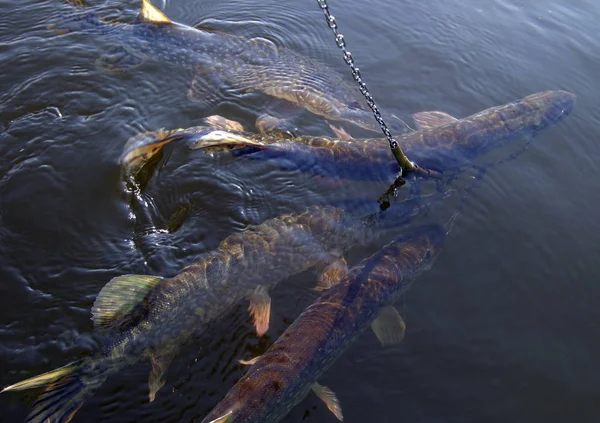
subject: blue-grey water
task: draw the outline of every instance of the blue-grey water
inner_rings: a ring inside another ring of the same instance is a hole
[[[598,33],[600,3],[591,0],[375,1],[331,2],[332,11],[380,108],[410,121],[411,113],[436,109],[461,117],[543,90],[562,89],[577,94],[576,108],[568,119],[538,135],[528,150],[516,159],[489,168],[463,201],[443,251],[431,271],[421,276],[398,306],[407,323],[406,339],[397,347],[382,349],[372,333],[365,333],[320,380],[337,393],[347,422],[600,422],[600,275],[598,162],[600,158],[600,51]],[[227,235],[269,218],[344,194],[375,199],[389,181],[344,188],[276,164],[207,157],[177,147],[166,151],[141,198],[133,199],[121,180],[118,158],[127,139],[140,131],[191,126],[217,111],[248,124],[261,102],[251,95],[213,110],[186,98],[192,73],[175,66],[150,63],[124,75],[105,75],[93,63],[111,44],[88,34],[60,35],[46,28],[52,18],[71,11],[61,0],[0,2],[0,383],[1,387],[63,365],[97,349],[89,311],[98,292],[113,277],[127,272],[171,276],[200,253],[214,248]],[[73,422],[199,422],[244,372],[236,360],[262,353],[314,297],[315,273],[307,272],[282,282],[273,293],[273,317],[268,335],[257,340],[243,304],[199,338],[191,341],[173,363],[155,402],[147,403],[148,362],[136,364],[108,380],[75,416]],[[321,61],[353,81],[316,2],[235,0],[231,1],[165,0],[155,2],[172,20],[252,37],[261,36]],[[0,394],[0,422],[24,421],[32,395],[23,392]],[[314,395],[309,395],[283,421],[334,422],[334,418]],[[89,2],[100,16],[124,22],[135,18],[138,0]],[[312,133],[328,129],[314,116],[305,113],[297,120]],[[422,220],[448,219],[457,204],[447,204]],[[351,264],[374,252],[374,246],[350,252]],[[498,161],[504,154],[496,151],[485,162]]]

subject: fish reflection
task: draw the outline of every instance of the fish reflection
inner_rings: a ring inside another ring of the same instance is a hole
[[[208,29],[196,28],[173,22],[147,0],[142,0],[142,7],[137,20],[130,24],[104,22],[92,13],[77,14],[58,23],[52,27],[61,33],[76,32],[86,32],[106,37],[117,46],[96,61],[96,66],[107,74],[120,74],[140,66],[147,61],[151,61],[169,64],[192,70],[195,75],[188,92],[188,97],[207,106],[213,106],[223,99],[225,91],[258,92],[287,101],[328,119],[347,121],[369,130],[380,132],[379,127],[365,101],[356,87],[345,82],[339,74],[321,63],[275,44],[271,41],[261,37],[247,38]],[[403,132],[409,128],[399,119],[391,115],[385,117],[391,130]]]
[[[279,134],[258,134],[226,129],[232,127],[233,123],[218,121],[212,118],[209,125],[171,131],[147,132],[130,139],[125,146],[120,162],[125,174],[133,175],[158,151],[166,144],[176,140],[185,142],[192,148],[212,152],[232,151],[237,155],[245,155],[256,158],[287,158],[286,163],[292,162],[299,167],[323,174],[352,179],[386,178],[399,172],[399,167],[385,139],[336,139],[306,136],[294,137]],[[457,119],[442,112],[421,112],[413,115],[419,130],[396,138],[408,158],[422,167],[440,172],[451,172],[471,163],[476,158],[510,141],[523,136],[530,136],[566,118],[572,110],[575,102],[575,95],[565,91],[546,91],[533,94],[513,102],[488,109],[462,119]]]
[[[440,252],[445,236],[443,226],[427,226],[403,235],[371,257],[366,259],[349,271],[345,278],[324,293],[307,308],[264,354],[251,362],[252,366],[205,419],[202,423],[265,423],[279,421],[312,390],[321,398],[338,419],[342,420],[342,409],[334,393],[327,387],[320,385],[317,380],[341,355],[370,324],[382,344],[393,344],[402,339],[404,324],[396,309],[391,305],[400,294],[408,289],[411,283],[418,274],[431,265]]]
[[[238,303],[247,300],[258,336],[263,334],[268,330],[271,302],[268,291],[283,279],[311,268],[322,271],[318,287],[326,288],[336,283],[346,271],[346,264],[341,253],[354,246],[371,242],[379,229],[394,228],[412,219],[423,205],[419,198],[412,202],[407,202],[394,213],[381,213],[368,220],[346,214],[343,209],[330,207],[313,207],[300,214],[290,214],[267,220],[263,224],[249,227],[243,232],[231,235],[221,242],[217,249],[201,255],[196,262],[172,278],[144,275],[125,275],[114,278],[99,293],[92,309],[92,319],[96,328],[106,334],[106,343],[98,354],[4,388],[3,392],[37,388],[43,389],[26,421],[31,423],[68,422],[86,399],[92,395],[110,375],[143,358],[149,358],[153,368],[149,376],[150,402],[164,383],[163,375],[177,352],[180,344],[195,333],[200,333],[207,323],[221,317]]]

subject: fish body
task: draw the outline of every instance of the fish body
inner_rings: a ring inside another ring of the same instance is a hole
[[[108,38],[116,47],[98,59],[97,66],[108,74],[119,74],[149,61],[178,66],[193,71],[196,76],[187,95],[193,100],[212,104],[223,98],[221,90],[238,90],[242,92],[260,92],[273,97],[289,101],[327,119],[349,121],[369,130],[381,131],[358,89],[344,81],[340,75],[321,63],[288,49],[276,45],[271,41],[261,37],[247,38],[217,31],[199,29],[173,22],[147,1],[143,0],[140,15],[134,23],[106,23],[91,13],[79,13],[56,24],[58,32],[85,32]],[[402,132],[407,129],[404,122],[390,115],[388,125],[394,130]]]
[[[127,142],[120,160],[122,168],[129,174],[135,173],[152,154],[152,150],[174,140],[184,140],[190,147],[212,151],[232,150],[237,155],[247,155],[254,158],[285,158],[287,163],[321,174],[352,179],[376,179],[388,177],[398,172],[399,168],[386,139],[337,139],[308,136],[288,137],[277,134],[259,134],[237,131],[225,131],[204,126],[172,131],[142,134]],[[424,168],[442,172],[450,172],[471,163],[475,158],[522,136],[530,136],[564,119],[570,114],[575,102],[575,95],[565,91],[547,91],[533,94],[513,102],[488,109],[462,119],[456,119],[442,112],[423,112],[413,115],[420,129],[395,138],[409,159]]]
[[[391,217],[370,225],[358,217],[346,215],[342,209],[330,207],[312,207],[303,213],[286,215],[268,220],[262,224],[248,227],[245,231],[231,235],[221,242],[217,249],[201,255],[197,261],[172,278],[166,278],[144,275],[125,275],[114,278],[100,292],[92,309],[94,325],[105,332],[106,343],[98,354],[58,369],[7,387],[3,391],[45,387],[44,393],[39,397],[27,419],[27,423],[68,422],[85,400],[92,395],[108,376],[143,358],[150,358],[152,366],[149,382],[151,400],[164,383],[162,377],[181,344],[192,334],[201,332],[206,324],[219,318],[242,300],[250,300],[249,312],[253,315],[257,333],[262,334],[268,329],[270,306],[268,290],[285,278],[313,267],[323,271],[323,284],[328,285],[337,280],[328,280],[329,275],[334,278],[344,261],[341,255],[344,250],[373,239],[373,229],[387,225],[394,227],[411,219],[418,211],[420,201],[407,206]]]
[[[401,236],[378,252],[355,267],[338,283],[325,292],[306,309],[266,352],[256,360],[247,372],[203,421],[203,423],[263,423],[279,421],[314,388],[317,380],[341,355],[376,319],[385,308],[390,306],[401,293],[406,291],[416,276],[430,265],[440,252],[445,238],[445,232],[442,226],[426,226]],[[318,385],[317,390],[333,412],[341,419],[341,410],[333,393],[327,388]]]

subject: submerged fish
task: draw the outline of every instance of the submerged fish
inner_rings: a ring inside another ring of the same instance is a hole
[[[249,154],[255,158],[282,157],[288,158],[287,162],[319,173],[353,179],[390,177],[400,170],[385,139],[336,139],[309,136],[291,137],[278,134],[259,134],[208,127],[207,125],[172,131],[143,133],[129,140],[120,159],[121,165],[126,174],[134,175],[147,160],[169,142],[177,140],[187,142],[190,147],[211,151],[236,150],[235,154]],[[532,136],[539,131],[564,119],[570,114],[575,102],[575,95],[565,91],[547,91],[533,94],[505,105],[490,108],[465,118],[457,119],[442,112],[421,112],[413,115],[419,130],[396,138],[408,158],[423,168],[443,172],[449,172],[471,163],[473,159],[507,142],[523,136]]]
[[[356,87],[345,82],[339,74],[319,62],[277,45],[264,38],[247,38],[221,32],[192,27],[173,22],[147,0],[142,0],[142,7],[137,20],[130,24],[104,22],[91,13],[79,14],[54,25],[59,32],[83,31],[107,37],[117,46],[97,60],[97,67],[109,74],[118,74],[137,67],[146,61],[152,61],[180,66],[193,71],[196,75],[187,94],[190,99],[212,105],[223,99],[223,90],[237,90],[241,92],[260,92],[276,98],[289,101],[327,119],[347,121],[369,130],[381,131],[365,101]],[[402,132],[408,129],[400,119],[388,115],[387,121],[391,129]]]
[[[202,423],[261,423],[276,422],[282,418],[312,390],[324,401],[329,409],[342,421],[341,408],[335,394],[328,388],[318,384],[317,379],[336,361],[352,342],[370,325],[382,341],[401,339],[403,332],[403,322],[396,309],[391,305],[399,294],[407,290],[413,278],[431,264],[440,252],[445,236],[442,226],[427,226],[402,236],[349,271],[344,279],[324,293],[307,308],[263,355],[252,361],[253,365],[205,419]]]
[[[31,423],[68,422],[87,398],[94,394],[108,376],[142,358],[149,357],[152,363],[152,371],[149,378],[150,402],[164,383],[162,377],[181,344],[193,333],[201,332],[205,324],[222,316],[236,304],[245,299],[250,301],[249,311],[253,317],[257,332],[260,336],[269,328],[270,302],[268,290],[287,277],[315,267],[323,271],[319,283],[324,289],[336,282],[345,271],[344,251],[354,246],[372,241],[378,230],[387,227],[394,228],[414,217],[423,203],[419,198],[412,202],[407,202],[395,214],[381,213],[375,219],[367,220],[345,214],[342,209],[330,207],[313,207],[302,213],[286,215],[268,220],[260,225],[248,227],[245,231],[229,236],[215,250],[202,254],[197,261],[172,278],[143,275],[125,275],[114,278],[99,293],[92,309],[92,320],[97,328],[105,331],[107,342],[98,354],[4,388],[3,392],[37,388],[43,389],[26,421]]]

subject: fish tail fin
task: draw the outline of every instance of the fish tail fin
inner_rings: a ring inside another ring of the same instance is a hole
[[[43,391],[33,404],[32,409],[26,419],[25,423],[68,423],[83,404],[85,400],[92,396],[105,379],[104,373],[88,359],[83,359],[60,368],[31,378],[5,388],[1,391],[17,391],[43,387]]]

